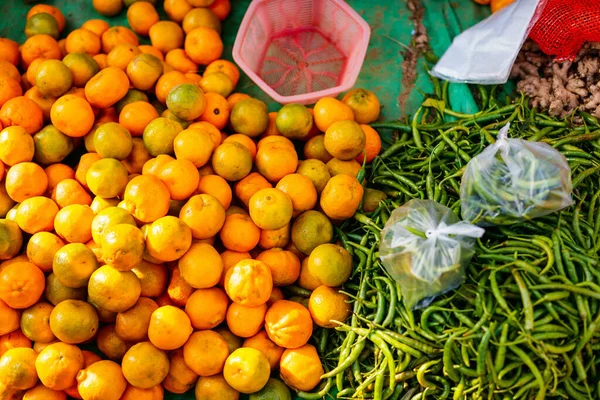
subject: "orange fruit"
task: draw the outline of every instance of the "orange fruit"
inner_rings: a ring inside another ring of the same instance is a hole
[[[123,375],[122,370],[120,365],[113,361],[107,360],[102,360],[92,364],[78,372],[76,379],[78,384],[77,389],[82,398],[88,400],[94,399],[113,400],[119,400],[127,387],[127,383]]]
[[[225,73],[219,72],[215,72],[207,74],[205,73],[199,83],[200,88],[207,93],[215,93],[221,95],[224,99],[233,91],[234,87],[232,82],[230,78]]]
[[[247,306],[236,303],[232,303],[227,310],[226,318],[228,327],[232,333],[239,337],[246,338],[253,336],[261,329],[264,324],[264,320],[267,309],[267,305],[263,304],[256,306]]]
[[[19,126],[10,126],[0,132],[0,160],[7,166],[12,166],[19,163],[32,161],[35,152],[34,139],[25,129]]]
[[[328,153],[341,160],[351,160],[361,154],[365,147],[366,143],[366,136],[359,124],[351,120],[336,121],[328,127],[324,137],[324,146]]]
[[[142,171],[142,175],[152,175],[157,176],[161,168],[168,162],[175,159],[169,155],[161,154],[147,161],[144,165]]]
[[[184,222],[177,218],[172,216],[166,216],[158,219],[151,224],[146,233],[146,250],[151,257],[164,262],[178,260],[187,252],[191,245],[192,239],[191,229]]]
[[[140,90],[136,89],[129,89],[126,95],[114,105],[114,110],[117,115],[117,119],[121,113],[126,105],[139,101],[148,103],[149,101],[148,95]],[[156,109],[154,110],[158,113]]]
[[[276,286],[285,286],[293,284],[298,279],[300,272],[300,261],[294,253],[278,248],[262,251],[255,259],[264,263],[270,269],[273,280],[273,284]]]
[[[141,285],[136,275],[131,271],[119,271],[109,266],[102,266],[93,272],[89,279],[88,286],[88,297],[89,301],[102,310],[116,313],[124,311],[135,305],[140,296],[141,290]]]
[[[252,259],[251,255],[247,252],[239,252],[228,250],[226,250],[221,253],[221,257],[223,264],[223,272],[220,278],[219,285],[224,288],[225,277],[228,270],[235,265],[240,261],[246,259]]]
[[[127,28],[122,26],[113,26],[102,34],[101,38],[102,42],[102,52],[108,54],[115,47],[120,44],[128,43],[137,46],[139,45],[139,40],[137,36],[134,32]]]
[[[307,308],[300,304],[292,301],[285,300],[281,300],[275,302],[268,310],[265,319],[265,328],[270,339],[279,346],[287,349],[300,347],[306,344],[312,335],[313,325],[310,313]]]
[[[47,388],[41,383],[28,390],[23,394],[23,400],[66,400],[67,396],[64,392],[51,389]]]
[[[325,148],[324,141],[325,135],[321,134],[313,137],[306,142],[304,148],[304,156],[306,160],[311,159],[316,159],[321,161],[325,163],[329,162],[333,157]]]
[[[185,16],[193,7],[185,0],[164,0],[164,9],[169,19],[175,22],[180,23],[182,22]]]
[[[24,335],[20,329],[18,329],[8,333],[0,335],[0,357],[9,350],[13,348],[21,348],[19,347],[31,348],[32,344],[31,340]]]
[[[284,105],[277,114],[276,121],[275,121],[277,130],[282,135],[291,139],[305,139],[311,131],[313,123],[313,118],[308,108],[303,105],[293,103]]]
[[[201,27],[205,27],[213,29],[221,35],[221,21],[210,9],[206,8],[194,8],[187,13],[184,18],[182,22],[182,26],[185,33],[187,34],[196,28]]]
[[[87,173],[90,168],[92,164],[101,159],[101,157],[96,153],[84,153],[80,158],[79,162],[76,167],[75,174],[75,178],[80,184],[86,188],[89,188],[86,181]]]
[[[352,271],[352,256],[342,247],[335,244],[326,243],[318,246],[311,252],[308,261],[308,271],[323,285],[331,287],[341,286],[349,277]]]
[[[32,236],[27,244],[26,251],[27,256],[32,263],[39,267],[42,271],[47,272],[52,270],[53,259],[56,253],[64,246],[64,242],[55,234],[47,232],[38,232]]]
[[[7,38],[0,38],[0,61],[6,61],[16,66],[19,64],[20,57],[19,48],[19,44]]]
[[[178,71],[171,71],[164,74],[158,79],[155,90],[157,99],[163,104],[166,104],[167,97],[171,90],[176,86],[186,83],[190,83],[188,78],[182,73]]]
[[[146,297],[140,297],[134,306],[127,310],[119,313],[117,315],[115,323],[115,332],[122,340],[139,342],[143,340],[147,337],[147,333],[152,313],[158,308],[158,305],[152,300]]]
[[[129,79],[126,73],[121,69],[113,67],[108,67],[103,69],[86,83],[85,88],[85,95],[88,101],[92,106],[100,108],[107,108],[113,105],[127,94],[129,87]]]
[[[214,2],[207,7],[212,10],[218,18],[222,21],[228,16],[231,10],[231,5],[230,0],[214,0]]]
[[[54,227],[57,234],[65,241],[71,243],[85,243],[92,239],[91,226],[92,221],[95,215],[89,206],[78,204],[73,204],[65,207],[58,211],[54,220]]]
[[[45,122],[50,121],[51,117],[51,108],[54,103],[57,99],[53,97],[45,96],[36,88],[38,87],[33,87],[29,89],[24,93],[25,97],[31,100],[39,106],[43,113],[43,118]]]
[[[182,310],[173,306],[163,306],[155,310],[152,314],[148,331],[149,340],[158,348],[164,350],[174,350],[184,345],[188,340],[193,330],[190,320],[186,313]]]
[[[164,56],[160,50],[150,45],[140,45],[138,47],[142,53],[146,54],[150,54],[154,56],[160,60],[160,61],[164,61]]]
[[[161,264],[153,264],[143,260],[140,264],[132,269],[140,281],[141,285],[141,296],[148,297],[156,297],[163,293],[167,283],[167,271],[165,266]]]
[[[220,176],[229,181],[237,181],[247,176],[250,172],[252,168],[252,157],[250,152],[247,147],[237,142],[230,142],[219,145],[214,151],[212,159],[212,166],[215,172]]]
[[[211,376],[220,373],[223,369],[226,360],[229,355],[228,345],[221,335],[211,330],[202,330],[193,333],[183,347],[184,360],[191,370],[200,376]]]
[[[253,160],[254,161],[257,151],[257,146],[251,138],[243,134],[234,134],[227,137],[223,142],[224,143],[236,142],[241,144],[245,146],[250,152]]]
[[[127,11],[127,21],[132,30],[138,34],[143,36],[147,36],[151,27],[160,20],[159,16],[155,8],[150,2],[140,1],[132,4]]]
[[[143,254],[145,247],[145,239],[140,229],[133,225],[127,224],[119,224],[114,226],[107,228],[103,234],[100,242],[104,262],[112,267],[122,271],[130,270],[141,263]]]
[[[31,263],[27,262],[20,262],[9,265],[4,265],[0,272],[0,299],[7,305],[12,308],[19,309],[27,308],[35,304],[40,298],[44,290],[45,284],[45,278],[43,273],[38,267]]]
[[[122,0],[93,0],[93,6],[96,11],[100,14],[107,17],[111,17],[119,14],[122,10],[124,5]]]
[[[259,350],[249,347],[243,347],[234,351],[226,360],[223,372],[226,381],[236,390],[242,393],[253,393],[263,388],[269,379],[271,371],[267,357]]]
[[[278,113],[276,112],[271,112],[268,114],[269,118],[269,123],[266,131],[264,132],[263,137],[274,136],[281,136],[281,134],[278,130],[276,124],[276,120]]]
[[[201,116],[206,107],[206,100],[203,91],[197,85],[190,83],[182,83],[172,88],[168,94],[166,100],[167,108],[177,117],[186,121],[191,121]]]
[[[126,72],[132,84],[136,89],[143,90],[149,90],[153,88],[160,77],[163,73],[164,70],[162,61],[157,57],[151,54],[139,54],[132,58],[127,67]]]
[[[251,137],[257,137],[266,131],[269,121],[268,112],[266,104],[259,100],[252,98],[248,98],[238,102],[231,108],[230,121],[233,128],[236,132],[244,134]]]
[[[240,252],[246,252],[252,250],[258,243],[260,236],[260,230],[248,215],[238,214],[232,214],[227,216],[219,235],[224,246],[229,250]]]
[[[234,266],[228,270],[225,279],[225,290],[233,302],[246,306],[253,307],[266,303],[269,298],[273,286],[273,282],[270,270],[263,262],[255,260],[241,260]]]
[[[40,34],[29,37],[21,47],[21,54],[22,64],[25,69],[36,59],[39,58],[60,60],[62,57],[62,53],[57,41],[52,37],[46,34]]]
[[[33,387],[37,383],[38,377],[35,367],[35,363],[38,353],[34,350],[30,348],[14,348],[7,351],[0,359],[0,382],[8,388],[16,390],[25,390]]]
[[[128,157],[120,162],[125,166],[125,167],[130,175],[133,174],[142,174],[144,164],[152,158],[145,147],[142,138],[136,137],[132,139],[132,149]]]
[[[256,349],[263,353],[266,357],[269,363],[271,370],[279,368],[279,363],[284,350],[283,348],[277,345],[269,339],[267,332],[264,330],[262,330],[253,336],[246,339],[243,344],[243,347],[248,347]]]
[[[104,32],[110,28],[110,25],[105,20],[99,19],[91,19],[84,22],[81,27],[83,29],[89,30],[99,36],[101,36]]]
[[[179,269],[182,276],[188,284],[194,288],[200,289],[213,287],[219,282],[223,269],[222,259],[217,251],[210,244],[204,243],[194,243],[178,262]]]
[[[171,199],[176,200],[184,200],[190,197],[198,187],[199,179],[199,174],[197,169],[191,161],[184,159],[178,159],[168,162],[163,165],[158,172],[159,179],[166,185],[170,192]]]
[[[32,135],[41,129],[43,125],[43,111],[35,102],[24,96],[17,96],[5,102],[0,109],[0,122],[4,128],[9,127],[14,125],[22,127],[30,134]]]
[[[21,202],[16,211],[16,215],[15,219],[19,227],[25,232],[32,234],[43,231],[53,231],[54,219],[59,210],[55,202],[45,197],[37,196],[25,200]]]
[[[25,27],[25,35],[28,37],[38,34],[47,34],[58,40],[59,35],[58,24],[55,18],[49,14],[45,13],[38,13],[27,20]]]
[[[354,115],[351,107],[341,101],[331,97],[324,97],[317,101],[313,109],[314,111],[314,122],[321,132],[326,132],[330,125],[337,121],[350,120],[354,120]]]
[[[0,323],[0,334],[3,335],[9,334],[19,328],[20,324],[20,312],[19,312],[8,305],[2,300],[0,298]],[[0,273],[1,276],[1,270]]]
[[[69,137],[61,132],[54,125],[47,125],[39,131],[33,136],[35,148],[35,161],[39,164],[46,165],[62,161],[70,154],[74,147],[73,140]]]
[[[278,142],[272,142],[259,147],[256,156],[256,165],[258,172],[271,182],[277,182],[285,176],[293,173],[296,171],[298,164],[298,156],[294,148],[284,143]]]
[[[379,190],[374,189],[366,188],[363,198],[362,210],[369,213],[375,211],[379,205],[381,201],[385,200],[387,197],[386,193]]]
[[[343,174],[332,177],[329,181],[321,194],[320,203],[321,207],[326,215],[331,219],[342,220],[351,218],[357,210],[364,193],[362,185],[353,177]]]
[[[62,61],[49,59],[41,63],[37,69],[36,76],[36,85],[39,91],[46,96],[59,97],[71,88],[73,81],[72,74],[70,70]]]
[[[360,126],[364,133],[366,138],[365,146],[364,150],[366,154],[366,163],[371,163],[376,156],[380,153],[382,146],[381,139],[377,131],[368,125],[362,124]],[[364,160],[365,154],[361,153],[354,158],[362,165]]]
[[[185,281],[181,275],[179,268],[175,266],[171,270],[171,275],[169,283],[167,287],[166,293],[169,300],[169,304],[176,305],[182,307],[186,304],[189,298],[194,291],[194,289]],[[157,298],[157,303],[159,300]]]
[[[230,109],[231,109],[239,102],[246,99],[250,99],[252,97],[244,93],[233,93],[227,97],[227,101],[229,105]],[[221,60],[218,60],[214,62],[218,62]]]
[[[169,356],[170,364],[169,371],[166,378],[162,383],[162,386],[171,393],[179,394],[183,394],[193,387],[198,379],[198,375],[188,367],[185,363],[183,355],[183,347],[170,352]]]
[[[297,169],[296,174],[302,175],[309,179],[312,183],[318,194],[320,194],[323,190],[331,177],[329,170],[326,164],[319,160],[315,159],[309,159],[307,160],[300,161]]]
[[[184,50],[180,48],[170,50],[165,57],[165,62],[176,70],[180,72],[185,74],[190,73],[195,73],[198,69],[197,64],[192,61],[187,55]]]
[[[219,129],[224,129],[229,120],[230,112],[230,108],[226,98],[222,94],[210,92],[205,93],[206,107],[204,111],[199,117],[200,121],[206,121],[212,124]]]
[[[296,390],[309,391],[315,388],[321,381],[320,377],[325,373],[315,347],[309,344],[307,344],[299,348],[293,349],[286,349],[281,357],[280,366],[280,372],[282,380],[290,387]]]
[[[37,4],[30,8],[27,14],[27,18],[28,20],[32,17],[37,14],[43,13],[51,15],[57,22],[59,31],[63,31],[66,22],[63,14],[59,8],[44,4]]]
[[[255,194],[260,190],[274,187],[263,177],[263,176],[256,172],[252,172],[244,178],[235,184],[234,188],[236,196],[247,208],[250,204],[250,200],[254,194]]]
[[[111,227],[121,224],[127,224],[136,226],[135,218],[126,210],[113,206],[109,206],[98,212],[94,218],[91,225],[92,235],[95,242],[100,245],[105,232]]]
[[[356,178],[361,168],[361,164],[354,159],[346,161],[343,161],[336,158],[332,158],[326,165],[328,170],[331,177],[342,174],[348,175],[352,177]]]
[[[197,169],[203,166],[210,160],[214,146],[214,144],[209,134],[204,130],[192,128],[187,128],[176,135],[173,145],[175,154],[178,160],[189,160]]]
[[[240,76],[239,70],[235,64],[230,61],[222,59],[220,59],[212,62],[206,67],[205,71],[205,75],[214,73],[219,72],[226,74],[230,79],[234,87],[236,86],[239,80]]]
[[[159,384],[147,389],[141,389],[129,384],[123,394],[119,400],[135,400],[139,399],[150,400],[162,400],[164,397],[164,391],[163,387]]]
[[[55,390],[63,390],[75,384],[78,371],[83,368],[84,358],[80,349],[76,346],[70,344],[57,342],[49,345],[42,350],[36,360],[35,365],[40,380],[45,387]]]
[[[50,316],[50,326],[52,331],[57,338],[64,343],[75,344],[82,343],[94,337],[98,329],[99,322],[97,313],[93,306],[83,301],[69,299],[58,303],[54,308]]]
[[[291,174],[284,177],[277,183],[276,188],[288,195],[292,202],[294,213],[300,213],[312,209],[316,205],[317,199],[317,192],[311,180],[303,175],[297,174]]]
[[[94,57],[102,51],[102,45],[100,36],[89,30],[80,28],[74,30],[67,35],[65,43],[65,49],[68,54],[75,53],[84,53]]]
[[[289,224],[277,230],[261,230],[260,236],[259,245],[262,249],[282,248],[286,246],[289,242],[290,238],[290,226]]]
[[[23,95],[23,90],[21,86],[17,80],[8,77],[0,77],[0,108],[7,101],[11,99]]]
[[[239,400],[239,392],[232,388],[226,381],[222,374],[218,374],[212,376],[204,377],[200,377],[196,383],[194,392],[196,400],[209,400],[217,398],[221,400]]]
[[[293,212],[293,205],[289,196],[280,190],[275,188],[265,188],[258,191],[250,198],[249,205],[249,212],[253,221],[259,228],[272,230],[281,228],[289,224],[291,220]]]
[[[107,54],[107,62],[108,66],[120,69],[125,71],[128,65],[133,58],[138,55],[142,54],[137,45],[132,44],[128,43],[124,43],[118,44]]]
[[[351,310],[349,302],[350,298],[346,295],[330,287],[322,285],[315,289],[310,295],[308,307],[314,322],[318,325],[325,328],[333,328],[338,325],[334,321],[344,322],[350,316]]]
[[[50,328],[49,323],[50,315],[54,307],[51,304],[43,302],[39,302],[24,310],[21,315],[21,330],[30,340],[38,342],[49,342],[55,339],[55,337]]]
[[[45,168],[45,172],[48,178],[48,187],[47,192],[51,193],[60,181],[67,179],[75,179],[75,171],[70,167],[64,164],[56,163],[58,164],[53,164]]]
[[[138,220],[145,223],[152,222],[166,215],[169,208],[169,202],[170,196],[168,188],[157,177],[150,175],[142,175],[134,178],[127,184],[123,197],[122,208],[127,210]]]
[[[78,96],[68,94],[57,99],[52,106],[50,113],[50,117],[53,125],[66,135],[73,137],[81,137],[87,134],[94,124],[94,114],[91,106],[89,102]]]
[[[174,147],[173,143],[175,138],[183,129],[181,125],[175,121],[164,117],[159,117],[149,123],[144,130],[143,135],[144,143],[149,153],[154,157],[163,154],[170,154],[174,152]]]
[[[149,35],[152,46],[157,48],[164,54],[168,53],[171,50],[182,47],[184,43],[184,33],[181,27],[177,23],[170,21],[159,21],[150,27],[149,31]]]
[[[223,50],[223,43],[218,32],[213,29],[205,27],[198,27],[186,33],[184,47],[187,54],[191,60],[200,65],[207,65],[221,57]]]
[[[159,117],[157,110],[149,103],[142,101],[136,101],[126,105],[119,115],[119,124],[128,130],[134,137],[142,135],[146,126],[153,120]]]
[[[228,345],[229,351],[231,353],[242,346],[242,339],[233,334],[232,332],[225,327],[222,327],[214,330],[224,338]]]
[[[311,291],[316,289],[318,287],[322,285],[315,276],[309,271],[308,264],[309,258],[307,257],[302,260],[301,267],[300,275],[298,281],[298,285],[303,288]]]
[[[366,89],[358,88],[351,90],[342,97],[342,102],[347,105],[352,109],[354,118],[355,121],[360,124],[368,124],[377,120],[380,112],[380,102],[374,93]]]
[[[44,293],[45,298],[52,304],[56,306],[56,305],[65,300],[85,300],[87,292],[86,288],[70,288],[62,284],[57,278],[54,273],[50,273],[46,279],[46,285]]]
[[[222,323],[225,319],[229,303],[229,300],[226,294],[222,289],[214,287],[196,290],[190,297],[185,307],[185,311],[189,318],[194,329],[202,330],[205,329],[212,329]]]
[[[133,386],[143,389],[149,389],[159,384],[167,376],[169,367],[169,359],[165,351],[159,349],[149,342],[142,342],[134,345],[126,352],[123,358],[122,365],[123,374],[129,383]]]

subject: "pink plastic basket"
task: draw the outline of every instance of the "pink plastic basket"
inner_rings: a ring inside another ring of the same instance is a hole
[[[370,34],[369,25],[347,4],[342,0],[254,0],[249,7],[239,29],[233,49],[233,58],[243,71],[264,91],[277,102],[285,104],[290,103],[310,104],[325,96],[335,96],[353,86],[360,71],[367,50]]]

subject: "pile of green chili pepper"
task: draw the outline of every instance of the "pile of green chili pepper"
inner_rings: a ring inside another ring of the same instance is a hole
[[[319,393],[298,393],[300,398],[419,399],[600,399],[600,214],[600,123],[588,114],[578,113],[580,124],[543,115],[530,108],[525,98],[506,104],[495,101],[494,89],[479,88],[483,111],[468,116],[448,109],[447,86],[437,86],[436,96],[428,99],[408,123],[396,122],[373,124],[376,129],[394,129],[398,134],[395,140],[367,169],[367,186],[385,192],[387,196],[374,211],[358,213],[337,229],[337,238],[354,257],[355,267],[351,278],[341,290],[352,299],[352,317],[334,330],[319,329],[313,334],[326,371]],[[508,122],[512,123],[511,136],[549,143],[566,157],[572,172],[574,206],[557,213],[513,225],[487,228],[485,236],[477,243],[476,254],[467,270],[466,279],[461,287],[436,298],[428,307],[413,311],[405,307],[398,284],[387,275],[378,257],[380,233],[392,211],[412,198],[433,199],[460,213],[460,181],[467,162],[494,141],[498,130]]]

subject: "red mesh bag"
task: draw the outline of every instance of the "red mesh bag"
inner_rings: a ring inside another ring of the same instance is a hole
[[[544,53],[555,56],[559,59],[574,59],[583,44],[588,41],[595,42],[600,42],[600,5],[598,0],[547,0],[544,9],[530,32],[530,38],[536,42]]]

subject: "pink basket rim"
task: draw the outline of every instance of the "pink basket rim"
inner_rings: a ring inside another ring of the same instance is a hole
[[[233,59],[255,84],[274,100],[282,104],[294,102],[306,104],[309,104],[321,97],[336,96],[340,93],[349,89],[355,84],[363,64],[368,47],[371,31],[369,24],[349,5],[343,0],[327,0],[337,4],[346,11],[351,19],[363,28],[364,32],[357,46],[361,50],[356,54],[356,59],[361,61],[354,64],[353,68],[344,72],[350,77],[347,83],[329,89],[297,95],[289,96],[283,96],[278,93],[253,71],[243,59],[242,54],[242,37],[245,35],[256,8],[262,3],[271,0],[253,0],[247,10],[238,30],[232,51]]]

